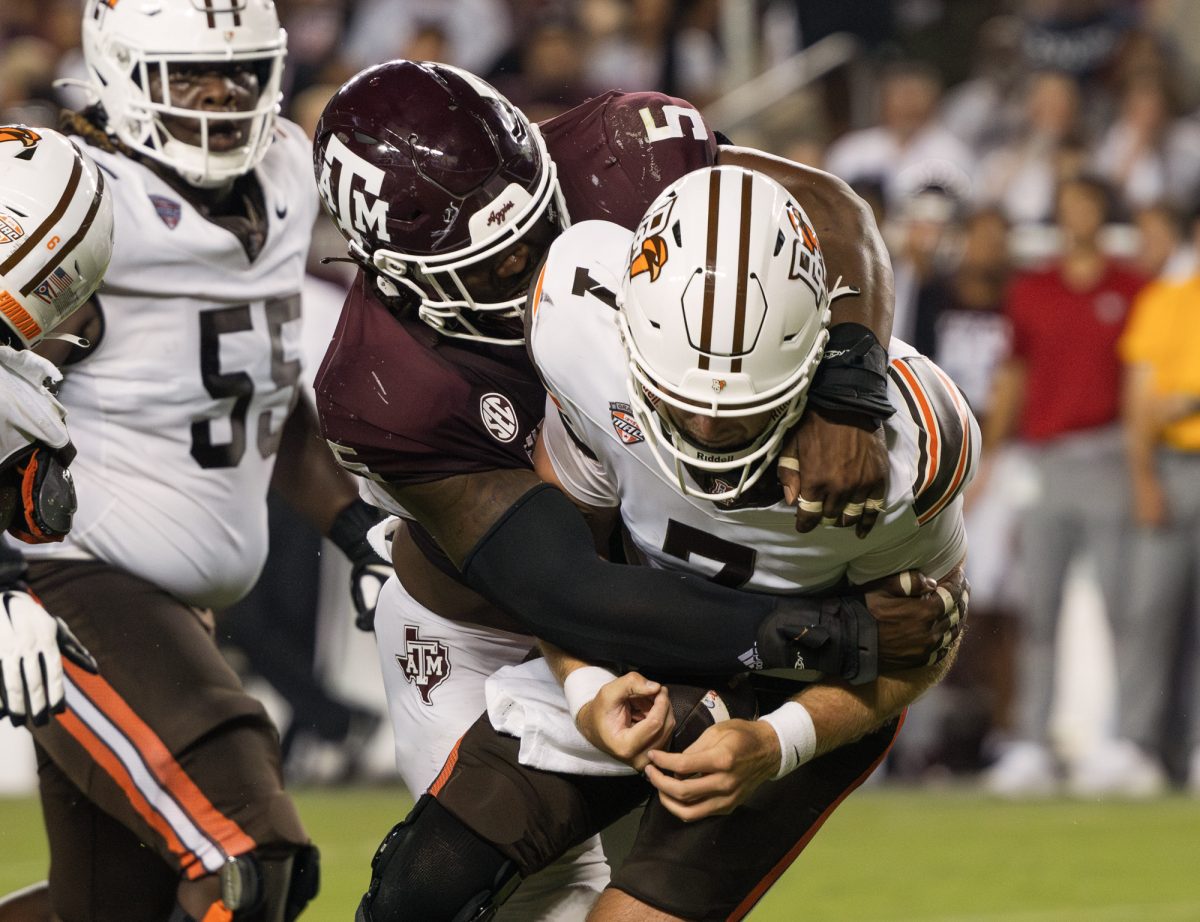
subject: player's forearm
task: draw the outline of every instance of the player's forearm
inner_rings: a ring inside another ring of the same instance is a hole
[[[352,477],[340,468],[319,433],[314,409],[307,397],[301,395],[284,425],[271,485],[283,498],[315,526],[323,535],[327,535],[337,515],[357,500],[357,492]]]
[[[1015,431],[1017,418],[1021,410],[1024,398],[1025,382],[1025,371],[1023,363],[1015,359],[1009,359],[997,372],[994,379],[985,428],[982,434],[984,450],[990,453],[1005,442]]]
[[[516,618],[528,631],[576,655],[602,663],[641,668],[661,675],[736,674],[751,668],[791,668],[801,655],[810,668],[852,679],[874,676],[878,667],[878,635],[870,636],[874,623],[860,599],[854,601],[761,595],[723,587],[694,574],[603,562],[596,556],[591,535],[578,512],[560,491],[540,483],[517,502],[467,556],[462,569],[468,585]]]
[[[816,757],[854,742],[876,729],[901,712],[946,675],[955,658],[958,647],[957,641],[947,656],[940,662],[927,667],[879,677],[876,681],[862,686],[851,686],[840,683],[824,682],[810,686],[792,699],[803,705],[812,718],[816,734]]]

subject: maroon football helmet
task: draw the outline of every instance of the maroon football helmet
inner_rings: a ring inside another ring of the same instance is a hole
[[[330,100],[317,125],[314,142],[314,165],[323,202],[349,243],[350,255],[377,274],[377,284],[384,295],[399,295],[401,286],[419,298],[418,316],[445,336],[516,345],[523,341],[511,318],[520,318],[526,297],[523,283],[518,291],[469,280],[487,275],[489,263],[538,225],[553,225],[546,233],[530,236],[547,240],[568,223],[553,163],[537,128],[490,85],[466,72],[444,64],[398,60],[368,68],[347,82]]]

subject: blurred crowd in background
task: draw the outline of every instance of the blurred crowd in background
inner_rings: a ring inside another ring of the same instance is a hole
[[[1179,783],[1200,795],[1200,695],[1194,677],[1200,560],[1200,165],[1200,4],[1191,0],[418,0],[276,0],[290,44],[283,113],[311,131],[331,92],[361,68],[395,57],[438,60],[470,69],[493,83],[534,120],[548,118],[605,89],[658,89],[690,100],[731,140],[820,167],[841,176],[872,204],[893,259],[896,286],[895,333],[935,359],[964,390],[985,429],[984,466],[968,498],[972,585],[970,627],[954,677],[916,708],[890,767],[893,776],[918,779],[976,772],[1000,795],[1049,794],[1064,785],[1084,796],[1147,796]],[[62,108],[82,108],[79,0],[5,0],[0,7],[0,122],[54,125]],[[1105,614],[1115,700],[1098,737],[1080,743],[1051,720],[1056,668],[1055,634],[1075,558],[1085,551]],[[279,660],[296,710],[288,741],[309,737],[337,745],[377,726],[370,706],[347,706],[295,667],[313,657],[311,640]],[[345,280],[345,265],[321,266],[319,257],[341,255],[332,226],[317,228],[312,272],[327,331]],[[265,623],[228,629],[257,669]]]

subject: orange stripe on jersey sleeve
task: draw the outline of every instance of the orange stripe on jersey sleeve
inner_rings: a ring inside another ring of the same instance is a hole
[[[100,675],[92,675],[64,659],[64,665],[72,680],[91,700],[127,737],[141,755],[146,764],[162,786],[167,789],[205,835],[220,845],[227,855],[238,855],[251,851],[257,844],[235,822],[218,811],[177,762],[158,736],[141,719],[115,690]]]
[[[68,709],[57,717],[57,722],[78,744],[84,748],[100,768],[120,787],[130,804],[141,817],[165,842],[170,851],[180,857],[181,867],[187,874],[193,867],[203,869],[198,857],[185,847],[169,824],[149,803],[138,788],[126,768],[112,752],[80,719],[76,713]]]
[[[547,266],[547,263],[544,262],[540,271],[538,277],[533,293],[532,302],[530,306],[531,316],[535,319],[540,303]]]
[[[935,478],[938,467],[940,448],[940,432],[930,399],[911,368],[899,359],[893,359],[890,364],[903,378],[919,407],[929,439],[929,463],[924,480],[914,494],[919,494],[929,487]]]
[[[924,524],[938,514],[958,493],[964,481],[972,450],[970,420],[958,389],[944,372],[937,366],[931,363],[931,367],[943,382],[953,401],[961,422],[963,433],[957,462],[952,480],[939,500],[928,510],[918,518],[918,524]]]

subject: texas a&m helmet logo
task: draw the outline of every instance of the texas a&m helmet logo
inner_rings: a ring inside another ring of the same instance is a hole
[[[633,445],[644,441],[644,436],[638,424],[632,408],[628,403],[618,402],[609,402],[612,424],[619,438],[627,445]]]
[[[409,683],[416,687],[424,704],[432,706],[431,693],[448,678],[451,668],[448,655],[449,650],[446,644],[434,638],[424,639],[419,638],[419,628],[414,625],[405,625],[405,644],[403,652],[394,657]]]
[[[485,427],[491,436],[501,443],[512,442],[518,434],[519,429],[516,411],[511,401],[503,394],[492,392],[482,396],[480,400],[480,414]]]

